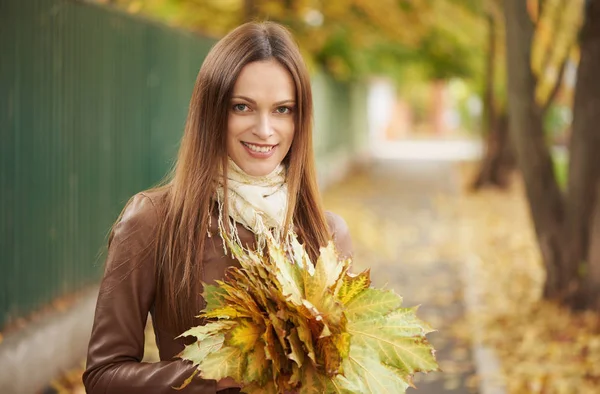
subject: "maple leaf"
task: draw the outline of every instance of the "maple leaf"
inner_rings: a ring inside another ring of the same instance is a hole
[[[265,385],[269,376],[269,369],[270,365],[265,352],[265,344],[261,339],[256,345],[252,351],[248,353],[247,360],[247,367],[246,374],[247,380],[257,383],[259,387]]]
[[[342,278],[341,282],[341,286],[337,292],[336,295],[338,299],[342,304],[346,304],[352,300],[356,296],[362,292],[371,285],[370,276],[370,271],[366,270],[358,275],[347,275]]]
[[[204,326],[194,327],[182,334],[196,337],[197,341],[185,347],[178,357],[192,361],[201,377],[207,379],[233,378],[243,384],[243,392],[253,394],[295,391],[301,394],[326,393],[403,393],[411,384],[414,373],[436,370],[437,366],[432,348],[424,336],[433,329],[416,317],[416,308],[402,308],[402,298],[393,292],[371,288],[369,270],[356,275],[349,273],[351,260],[339,258],[332,243],[321,249],[318,261],[314,265],[295,236],[281,242],[269,236],[265,252],[248,250],[227,239],[230,250],[242,267],[231,267],[226,274],[226,280],[203,286],[206,307],[199,316],[209,322]]]
[[[228,342],[230,345],[239,347],[243,353],[248,353],[253,350],[263,330],[263,328],[257,325],[251,323],[246,320],[241,320],[239,324],[233,329],[228,333]]]
[[[235,347],[222,347],[217,351],[209,354],[198,364],[198,369],[202,378],[219,380],[228,377],[230,377],[237,381],[242,381],[245,379],[246,369],[246,357],[242,357],[243,354],[241,350]]]

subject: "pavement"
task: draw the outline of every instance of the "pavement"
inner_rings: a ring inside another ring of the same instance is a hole
[[[368,168],[355,172],[343,182],[329,189],[325,195],[326,208],[342,215],[348,222],[356,249],[354,266],[359,269],[370,268],[374,285],[392,288],[403,297],[405,306],[420,305],[418,316],[432,325],[438,331],[427,335],[436,351],[436,355],[442,371],[426,374],[417,374],[415,382],[416,389],[409,389],[408,393],[430,394],[445,393],[465,394],[478,392],[471,345],[454,337],[453,332],[464,317],[465,308],[463,298],[460,265],[446,247],[453,236],[452,218],[439,210],[440,199],[451,199],[456,195],[458,183],[456,171],[453,163],[443,160],[400,160],[396,159],[377,159]]]

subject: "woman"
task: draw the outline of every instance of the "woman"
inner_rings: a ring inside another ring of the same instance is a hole
[[[233,231],[242,243],[252,246],[264,228],[281,230],[293,227],[314,259],[320,247],[333,239],[342,255],[350,256],[351,243],[346,225],[341,218],[322,210],[317,188],[312,147],[312,100],[309,76],[297,47],[287,31],[275,23],[248,23],[237,28],[217,43],[207,56],[198,75],[190,105],[186,127],[173,177],[165,186],[135,195],[126,207],[111,234],[105,272],[100,289],[83,381],[88,393],[132,394],[173,393],[173,387],[181,385],[194,369],[190,363],[174,357],[183,349],[184,341],[175,337],[197,323],[194,318],[205,305],[201,297],[201,282],[211,283],[223,278],[227,268],[239,264],[224,252],[218,225],[235,221]],[[238,393],[239,385],[229,378],[218,381],[195,378],[183,392],[198,393]],[[150,364],[141,362],[144,348],[144,328],[149,312],[152,318],[161,362]]]

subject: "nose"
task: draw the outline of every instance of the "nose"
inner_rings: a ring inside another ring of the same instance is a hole
[[[254,130],[254,134],[261,139],[265,140],[269,138],[269,137],[273,135],[273,131],[270,118],[268,114],[264,115],[261,115],[257,126]]]

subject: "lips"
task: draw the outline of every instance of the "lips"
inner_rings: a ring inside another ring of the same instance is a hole
[[[276,146],[277,145],[265,145],[253,144],[245,142],[241,143],[247,148],[254,152],[259,153],[267,153],[273,150]]]
[[[242,142],[242,144],[249,155],[254,158],[265,159],[271,157],[277,149],[277,145],[265,145],[253,144],[245,142]]]

